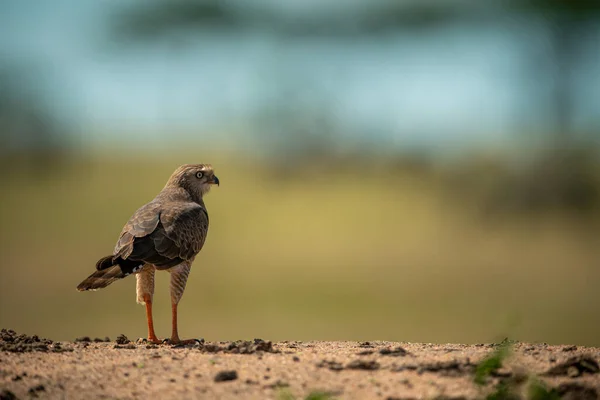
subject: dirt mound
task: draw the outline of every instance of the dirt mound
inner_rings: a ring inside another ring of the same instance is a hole
[[[92,340],[89,336],[82,336],[84,337],[79,337],[74,340],[75,343],[90,343],[95,342],[93,343],[111,342],[110,338],[108,337],[103,338],[105,339],[99,338],[97,337]]]
[[[279,351],[274,348],[271,341],[265,341],[261,339],[255,339],[252,341],[245,341],[241,340],[233,342],[217,344],[218,343],[201,343],[199,349],[201,352],[208,353],[218,353],[241,354],[253,354],[262,352],[269,353],[278,353]]]
[[[438,373],[442,376],[447,376],[449,377],[467,375],[473,373],[476,367],[476,365],[467,360],[466,361],[452,360],[450,361],[441,361],[428,363],[403,365],[391,368],[392,371],[397,372],[401,372],[406,370],[415,371],[419,374],[422,374],[426,372]]]
[[[41,338],[36,335],[17,334],[14,330],[6,329],[2,329],[0,332],[0,351],[15,352],[19,353],[30,352],[59,352],[72,351],[72,349],[68,347],[64,347],[58,342],[53,342],[51,339]]]
[[[591,355],[582,355],[580,356],[572,357],[561,363],[553,367],[546,372],[546,375],[551,376],[559,376],[564,375],[572,377],[577,377],[583,374],[596,374],[600,373],[600,368],[598,363]]]

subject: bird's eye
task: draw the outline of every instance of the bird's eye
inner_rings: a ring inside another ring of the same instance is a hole
[[[195,178],[201,179],[203,176],[203,172],[199,172],[201,171],[197,172],[195,176],[197,177]]]

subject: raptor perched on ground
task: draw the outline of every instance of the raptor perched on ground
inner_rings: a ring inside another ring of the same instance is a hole
[[[135,274],[137,281],[137,303],[145,304],[148,327],[148,340],[155,343],[160,343],[154,331],[152,315],[152,305],[155,270],[164,270],[171,273],[170,289],[172,306],[172,334],[170,340],[173,344],[191,342],[195,340],[183,341],[179,339],[177,325],[177,306],[183,294],[192,263],[202,248],[208,232],[209,219],[203,198],[213,184],[220,184],[210,164],[188,164],[179,167],[171,176],[162,191],[150,202],[138,209],[124,227],[112,254],[102,258],[96,264],[96,271],[78,285],[77,289],[81,291],[94,290],[104,288],[119,279]]]

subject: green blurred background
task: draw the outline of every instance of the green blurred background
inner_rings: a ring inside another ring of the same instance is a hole
[[[222,340],[258,337],[275,340],[392,340],[422,342],[488,342],[508,337],[525,341],[600,345],[600,165],[598,158],[600,111],[600,7],[593,1],[540,0],[501,2],[429,1],[281,1],[175,2],[61,1],[46,4],[4,0],[0,17],[0,251],[0,326],[56,339],[146,334],[144,308],[135,304],[135,279],[129,278],[99,292],[79,293],[74,287],[94,269],[95,260],[111,251],[123,225],[137,208],[154,197],[178,164],[211,162],[222,184],[206,197],[211,223],[208,239],[195,263],[180,308],[180,336]],[[160,338],[170,333],[168,274],[158,273],[154,320]]]

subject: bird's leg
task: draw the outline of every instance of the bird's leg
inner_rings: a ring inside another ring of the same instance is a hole
[[[145,293],[144,297],[148,327],[148,341],[157,344],[162,342],[157,338],[154,330],[152,310],[152,301],[151,296]]]
[[[153,265],[146,264],[136,275],[136,288],[137,302],[145,305],[148,328],[148,341],[157,344],[162,342],[157,337],[154,330],[152,311],[152,305],[154,289],[154,279],[155,269]]]
[[[176,303],[172,303],[172,329],[171,342],[174,343],[179,343],[180,341],[178,333],[177,314],[177,310],[178,304]]]
[[[191,339],[181,340],[178,334],[177,311],[178,303],[172,302],[172,333],[171,337],[169,341],[172,344],[194,344],[200,341],[196,339]]]
[[[190,264],[184,263],[168,271],[171,273],[171,281],[170,285],[172,309],[172,333],[170,341],[173,344],[189,344],[196,343],[197,339],[183,340],[179,339],[178,331],[177,310],[178,304],[184,292],[187,280],[190,270]]]

